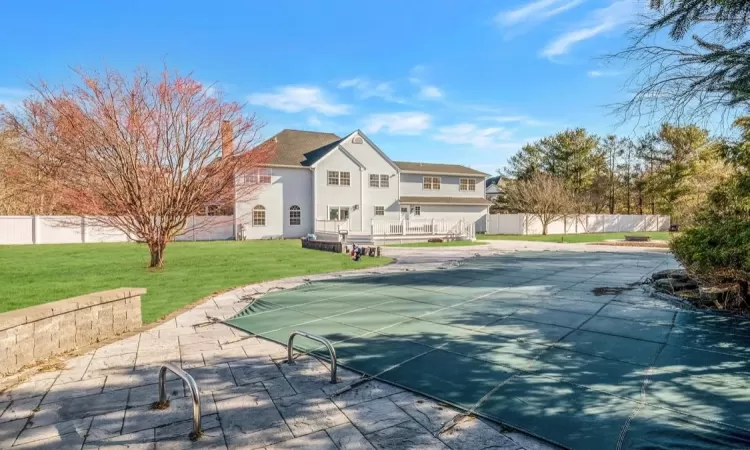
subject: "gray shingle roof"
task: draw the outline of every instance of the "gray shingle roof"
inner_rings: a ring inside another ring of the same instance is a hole
[[[341,141],[341,138],[335,134],[285,129],[269,139],[264,143],[273,143],[275,146],[275,153],[269,164],[272,165],[295,166],[302,166],[306,167],[311,165],[330,151]]]
[[[448,164],[410,162],[394,161],[401,171],[405,171],[429,173],[466,175],[480,176],[484,177],[488,174],[462,165]]]
[[[309,167],[333,149],[343,140],[333,133],[327,133],[297,130],[285,129],[274,136],[265,141],[260,145],[271,144],[275,145],[275,152],[273,158],[269,161],[268,165],[294,166]],[[461,165],[405,162],[394,162],[401,171],[412,171],[428,173],[481,176],[483,177],[488,174]]]

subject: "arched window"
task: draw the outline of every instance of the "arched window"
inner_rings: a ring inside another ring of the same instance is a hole
[[[264,207],[260,205],[258,205],[253,208],[252,217],[252,224],[255,228],[255,226],[266,226],[266,211]]]
[[[292,226],[297,226],[301,225],[301,210],[299,206],[295,205],[294,205],[290,207],[289,212],[289,224]]]

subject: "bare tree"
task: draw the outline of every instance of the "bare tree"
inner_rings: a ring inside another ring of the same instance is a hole
[[[633,74],[628,83],[631,94],[630,100],[615,106],[624,121],[632,118],[677,123],[696,122],[704,124],[731,123],[737,114],[747,110],[750,105],[750,44],[746,33],[750,24],[750,3],[745,0],[673,0],[651,2],[651,10],[642,16],[640,25],[632,31],[633,37],[630,47],[611,56],[633,66]],[[671,42],[660,35],[661,30],[667,30]]]
[[[42,173],[41,187],[59,192],[71,212],[94,216],[103,225],[115,227],[133,239],[147,243],[151,255],[150,267],[163,267],[166,244],[186,229],[188,218],[212,206],[233,204],[235,196],[248,196],[259,187],[259,177],[240,176],[257,169],[269,160],[273,147],[254,147],[259,127],[254,117],[244,114],[242,106],[224,99],[196,81],[166,70],[154,77],[144,70],[136,70],[130,77],[109,69],[102,73],[78,71],[79,83],[70,88],[54,89],[43,83],[34,87],[34,93],[16,113],[5,112],[3,119],[5,124],[18,135],[25,163]]]
[[[576,212],[577,203],[573,194],[562,179],[543,173],[539,173],[526,180],[505,180],[502,187],[505,197],[505,202],[508,208],[512,212],[529,214],[539,219],[542,225],[542,234],[547,236],[549,224]]]

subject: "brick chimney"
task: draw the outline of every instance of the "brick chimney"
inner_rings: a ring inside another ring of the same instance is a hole
[[[233,152],[233,128],[231,122],[227,120],[223,120],[221,126],[222,153],[222,157],[230,156]]]

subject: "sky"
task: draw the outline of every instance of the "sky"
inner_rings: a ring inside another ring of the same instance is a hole
[[[627,99],[628,68],[606,65],[601,56],[623,49],[628,43],[627,31],[644,6],[645,0],[380,0],[376,1],[280,0],[269,2],[247,1],[85,1],[61,2],[28,0],[21,2],[3,2],[0,29],[0,103],[14,109],[29,92],[29,83],[67,84],[74,80],[73,67],[96,70],[106,67],[128,72],[139,66],[158,71],[166,65],[221,90],[227,98],[242,102],[264,125],[261,136],[268,137],[285,128],[330,132],[343,136],[359,128],[394,160],[464,164],[492,174],[524,144],[567,128],[584,127],[594,133],[632,135],[633,128],[621,124],[608,105]]]

